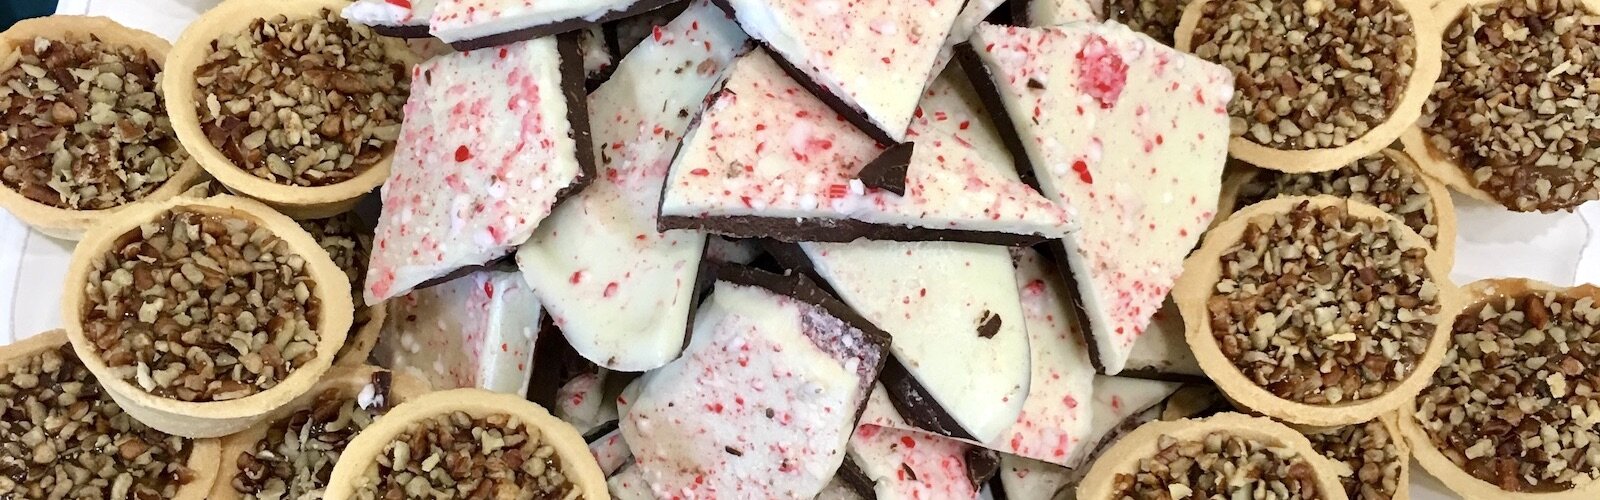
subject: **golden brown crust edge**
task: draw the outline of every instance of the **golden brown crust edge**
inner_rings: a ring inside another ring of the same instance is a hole
[[[1402,168],[1411,172],[1425,186],[1434,209],[1438,234],[1432,248],[1443,257],[1446,270],[1453,268],[1458,227],[1458,223],[1453,200],[1445,184],[1419,166],[1406,151],[1385,148],[1381,153],[1391,158]],[[1226,172],[1222,185],[1215,227],[1239,209],[1239,195],[1243,188],[1257,178],[1262,171],[1252,166]]]
[[[218,463],[221,451],[221,445],[219,439],[191,439],[192,448],[185,466],[196,474],[190,483],[182,486],[177,491],[174,500],[205,500],[218,476]],[[0,347],[0,369],[8,369],[12,362],[55,348],[68,342],[66,332],[58,329],[38,334],[20,341]]]
[[[263,438],[272,424],[309,404],[320,392],[331,388],[338,389],[342,395],[348,397],[357,394],[371,381],[371,374],[387,370],[369,365],[334,367],[308,392],[290,404],[276,411],[269,417],[252,427],[221,439],[221,456],[216,475],[216,480],[207,498],[211,500],[232,500],[242,498],[241,494],[232,487],[232,479],[237,473],[239,455],[250,449]],[[394,406],[428,392],[428,387],[421,381],[403,374],[391,372],[389,404]]]
[[[480,417],[496,414],[506,414],[514,416],[526,425],[540,429],[543,440],[554,448],[568,479],[582,492],[580,498],[591,500],[604,500],[609,498],[604,475],[583,439],[571,425],[557,419],[543,408],[518,396],[491,392],[480,389],[456,389],[425,394],[393,408],[382,418],[356,436],[341,456],[332,473],[330,483],[325,491],[326,500],[347,500],[355,497],[356,483],[374,465],[376,458],[395,437],[420,420],[457,411]]]
[[[1110,499],[1116,475],[1134,472],[1140,460],[1153,454],[1161,437],[1169,436],[1182,440],[1199,439],[1211,433],[1220,431],[1271,445],[1289,448],[1312,466],[1323,500],[1343,500],[1347,497],[1331,462],[1315,451],[1307,438],[1299,432],[1285,425],[1267,418],[1248,416],[1236,413],[1223,413],[1208,418],[1196,420],[1154,421],[1143,425],[1119,440],[1094,463],[1077,488],[1077,498],[1087,500]]]
[[[133,417],[149,426],[170,434],[201,438],[224,436],[246,428],[303,394],[326,372],[348,333],[353,315],[352,297],[348,279],[316,241],[294,221],[253,200],[224,195],[200,199],[179,196],[163,202],[139,204],[118,213],[89,231],[75,249],[68,270],[61,305],[66,332],[78,356],[112,397]],[[85,306],[83,287],[94,261],[108,251],[121,234],[179,207],[228,214],[250,218],[280,239],[305,260],[305,270],[315,285],[312,292],[320,302],[317,326],[319,337],[315,358],[286,377],[275,387],[240,399],[220,402],[183,402],[155,396],[116,376],[100,357],[98,349],[90,344],[83,331],[81,312]]]
[[[1242,137],[1231,137],[1229,144],[1229,155],[1259,167],[1294,173],[1317,172],[1335,169],[1386,148],[1416,123],[1422,112],[1422,108],[1442,70],[1440,55],[1442,30],[1427,0],[1390,0],[1409,15],[1413,24],[1416,47],[1412,73],[1400,98],[1387,118],[1359,138],[1339,147],[1301,150],[1282,150],[1261,145]],[[1215,0],[1195,0],[1186,7],[1174,34],[1177,51],[1192,52],[1194,34],[1205,4]]]
[[[1230,399],[1250,410],[1291,423],[1312,426],[1334,426],[1364,422],[1393,411],[1414,398],[1426,385],[1441,362],[1450,340],[1450,320],[1460,306],[1459,292],[1449,279],[1447,263],[1419,236],[1392,217],[1373,206],[1331,196],[1282,197],[1256,204],[1239,212],[1208,232],[1201,246],[1184,262],[1184,271],[1172,293],[1186,324],[1186,339],[1204,371]],[[1324,406],[1305,404],[1280,398],[1249,380],[1222,353],[1212,333],[1206,304],[1221,273],[1220,258],[1241,236],[1246,226],[1256,219],[1284,213],[1305,200],[1313,207],[1345,206],[1351,216],[1371,220],[1391,220],[1401,229],[1402,242],[1414,247],[1431,248],[1424,263],[1439,291],[1440,312],[1434,334],[1414,371],[1383,395],[1358,402]]]
[[[262,179],[239,168],[209,141],[201,128],[196,107],[197,86],[194,73],[210,53],[210,44],[223,33],[242,31],[254,20],[282,13],[291,19],[307,17],[326,7],[337,13],[349,2],[343,0],[276,0],[269,2],[254,0],[228,0],[206,12],[183,32],[170,53],[163,79],[166,103],[174,130],[184,146],[206,171],[232,190],[262,201],[287,215],[299,219],[325,218],[351,210],[359,198],[382,184],[387,178],[394,155],[392,151],[377,163],[353,178],[336,184],[312,187],[289,186]],[[409,66],[417,59],[402,40],[379,37],[390,55]]]
[[[1402,408],[1398,424],[1418,464],[1453,492],[1467,499],[1554,500],[1591,500],[1600,496],[1600,481],[1595,481],[1571,490],[1556,492],[1508,492],[1473,476],[1454,464],[1435,446],[1427,433],[1416,421],[1417,404],[1413,397]],[[1588,284],[1572,287],[1561,287],[1534,280],[1519,278],[1500,278],[1476,281],[1463,288],[1463,295],[1469,300],[1461,310],[1491,297],[1521,293],[1527,291],[1551,291],[1590,297],[1600,301],[1600,287]]]
[[[10,53],[23,41],[39,36],[54,39],[81,40],[92,34],[104,43],[128,46],[142,50],[163,67],[170,48],[169,43],[153,34],[124,26],[104,17],[58,15],[20,21],[0,34],[0,53]],[[123,209],[132,203],[113,208],[98,210],[78,210],[56,207],[35,202],[8,188],[0,187],[0,208],[4,208],[36,230],[50,237],[67,240],[79,240],[87,229],[106,215]],[[163,201],[181,193],[201,178],[204,169],[191,157],[162,185],[143,198],[133,203]]]

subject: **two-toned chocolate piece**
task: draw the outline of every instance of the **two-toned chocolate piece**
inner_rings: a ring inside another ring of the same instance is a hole
[[[473,388],[525,396],[529,394],[542,316],[541,304],[519,273],[484,269],[430,288],[415,291],[388,301],[390,318],[372,355],[378,364],[425,382],[434,390]]]

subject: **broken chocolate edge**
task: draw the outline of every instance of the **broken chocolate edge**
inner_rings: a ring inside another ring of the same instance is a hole
[[[690,298],[691,302],[685,324],[685,328],[680,351],[687,348],[691,339],[698,310],[704,299],[709,296],[712,286],[718,278],[718,270],[721,264],[709,258],[710,237],[706,237],[702,249],[701,261],[698,263]]]
[[[567,119],[569,123],[568,135],[575,141],[576,157],[582,174],[570,184],[557,192],[551,208],[552,212],[565,201],[588,186],[598,176],[587,102],[586,73],[580,48],[579,32],[569,32],[556,37],[562,93],[566,103]]]
[[[915,143],[905,142],[891,146],[877,157],[870,161],[858,171],[857,177],[865,186],[887,191],[899,196],[904,196],[908,169],[913,156]]]
[[[644,13],[669,4],[677,0],[641,0],[624,9],[610,11],[592,20],[577,17],[476,38],[451,42],[449,44],[455,51],[467,51],[531,40],[545,36],[566,34],[595,25]]]
[[[844,460],[836,473],[837,478],[842,479],[842,483],[863,499],[873,499],[877,497],[874,489],[875,483],[860,467],[846,452]]]
[[[926,241],[966,242],[1002,246],[1030,246],[1047,240],[1043,236],[972,230],[938,229],[863,222],[859,220],[812,217],[772,217],[749,215],[721,216],[697,216],[657,215],[657,229],[661,231],[676,229],[697,230],[732,238],[769,238],[789,242],[828,242],[845,243],[860,239],[909,242]]]
[[[546,309],[541,315],[540,326],[533,353],[533,361],[528,373],[529,379],[527,384],[528,388],[525,399],[546,408],[553,409],[562,381],[561,373],[566,357],[578,355],[565,338],[563,333],[555,326],[553,316]]]
[[[374,32],[382,36],[394,38],[417,39],[427,38],[431,37],[428,24],[408,25],[375,25],[367,25]]]
[[[1088,312],[1082,301],[1078,296],[1082,289],[1079,284],[1068,258],[1068,251],[1063,240],[1052,240],[1043,244],[1055,265],[1056,271],[1071,294],[1070,307],[1066,308],[1071,315],[1072,327],[1087,346],[1087,351],[1092,365],[1098,373],[1104,374],[1105,370],[1098,344],[1094,336]]]
[[[963,454],[967,468],[968,478],[975,491],[981,490],[983,485],[997,475],[1000,465],[999,452],[981,446],[972,446]]]

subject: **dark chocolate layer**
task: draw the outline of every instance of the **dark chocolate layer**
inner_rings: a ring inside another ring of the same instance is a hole
[[[1045,240],[1043,236],[967,230],[939,229],[876,224],[849,219],[746,216],[707,216],[703,217],[660,215],[657,221],[658,230],[686,229],[703,231],[734,238],[769,238],[789,242],[848,242],[859,239],[899,241],[954,241],[1006,246],[1030,246]]]
[[[383,36],[397,38],[406,38],[410,39],[431,37],[428,24],[420,24],[418,25],[370,25],[369,27],[376,33]]]
[[[676,0],[639,0],[632,5],[621,10],[608,12],[593,20],[578,18],[566,19],[547,24],[534,26],[473,39],[451,42],[450,46],[458,51],[466,51],[530,40],[547,36],[564,34],[598,24],[647,12],[671,3]]]
[[[574,182],[558,191],[552,210],[557,206],[589,185],[597,175],[590,121],[587,104],[586,73],[580,46],[580,33],[571,32],[558,35],[557,42],[562,95],[566,101],[567,119],[570,125],[569,136],[575,143],[577,160],[582,174]]]

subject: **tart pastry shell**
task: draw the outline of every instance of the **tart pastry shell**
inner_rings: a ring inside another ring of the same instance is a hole
[[[1470,499],[1549,500],[1584,500],[1600,498],[1600,481],[1593,481],[1570,490],[1551,492],[1509,492],[1476,477],[1459,467],[1444,455],[1416,420],[1417,406],[1413,398],[1403,408],[1398,422],[1401,432],[1411,449],[1412,455],[1425,471],[1439,479],[1441,483],[1458,495]],[[1502,278],[1477,281],[1462,288],[1468,301],[1461,311],[1496,297],[1519,295],[1528,292],[1555,292],[1570,296],[1591,298],[1600,302],[1600,287],[1587,284],[1569,288],[1565,288],[1534,280],[1518,278]]]
[[[1394,107],[1383,121],[1371,127],[1366,133],[1342,146],[1297,150],[1269,147],[1240,136],[1231,137],[1228,150],[1231,156],[1263,168],[1294,173],[1318,172],[1336,169],[1384,149],[1398,139],[1420,117],[1423,106],[1441,72],[1442,62],[1440,58],[1442,29],[1430,6],[1430,0],[1388,0],[1411,18],[1415,45],[1412,72]],[[1175,33],[1176,49],[1193,53],[1195,32],[1206,4],[1215,0],[1193,0],[1185,9]]]
[[[370,383],[372,374],[386,370],[368,364],[348,367],[334,367],[308,392],[288,405],[273,412],[270,416],[254,426],[221,439],[221,457],[216,480],[207,498],[214,500],[232,500],[245,497],[232,487],[232,478],[238,473],[238,459],[240,455],[253,449],[256,444],[265,438],[273,423],[289,416],[313,402],[324,390],[337,389],[341,397],[355,397]],[[427,384],[415,378],[398,372],[391,372],[391,381],[387,404],[392,407],[428,392]]]
[[[181,193],[200,180],[204,169],[191,157],[159,187],[138,201],[112,208],[97,210],[80,210],[53,206],[36,202],[9,188],[0,187],[0,208],[4,208],[36,230],[50,237],[68,240],[78,240],[94,224],[134,203],[169,199]],[[103,43],[131,47],[143,51],[164,70],[170,47],[168,42],[150,33],[126,27],[104,17],[76,16],[51,16],[20,21],[0,35],[0,54],[8,54],[37,37],[75,42],[87,40],[92,35]]]
[[[220,437],[249,427],[308,391],[328,369],[346,337],[353,318],[352,294],[347,277],[315,240],[293,220],[256,201],[225,195],[201,199],[179,197],[160,203],[141,204],[123,211],[88,232],[76,248],[69,266],[62,303],[62,313],[68,337],[81,360],[126,412],[141,422],[165,433],[194,438]],[[272,388],[235,400],[208,402],[188,402],[155,396],[116,375],[100,356],[99,349],[88,340],[83,329],[82,312],[88,305],[83,286],[95,261],[110,251],[120,235],[167,214],[175,209],[246,218],[267,230],[305,260],[304,271],[315,285],[311,292],[319,301],[316,327],[319,337],[314,359],[290,373]]]
[[[380,419],[357,435],[346,448],[333,471],[324,495],[327,500],[346,500],[356,497],[357,481],[361,480],[375,464],[377,458],[397,436],[422,420],[459,411],[478,418],[499,414],[514,416],[527,426],[539,429],[542,442],[554,448],[562,470],[570,483],[581,492],[579,498],[591,500],[609,499],[609,495],[603,473],[582,437],[573,426],[555,418],[545,408],[517,396],[478,389],[457,389],[426,394],[394,407]]]
[[[282,14],[291,20],[317,16],[322,8],[337,13],[349,2],[342,0],[276,0],[269,2],[254,0],[228,0],[207,11],[183,32],[170,53],[163,79],[166,103],[174,130],[184,146],[206,171],[232,191],[262,201],[285,214],[298,219],[310,219],[330,217],[350,210],[361,196],[374,190],[387,179],[394,154],[392,150],[376,163],[354,177],[339,183],[322,186],[291,186],[263,179],[237,166],[209,140],[202,129],[196,105],[203,96],[198,89],[195,73],[212,51],[211,44],[223,34],[245,32],[255,20]],[[384,37],[377,37],[392,59],[409,67],[418,61],[403,40]]]
[[[1172,421],[1152,421],[1141,426],[1119,440],[1096,460],[1078,487],[1077,499],[1113,499],[1113,488],[1118,475],[1136,473],[1141,460],[1155,455],[1159,450],[1159,441],[1165,435],[1182,441],[1199,440],[1214,432],[1221,432],[1259,442],[1267,446],[1292,450],[1312,467],[1321,498],[1325,500],[1343,500],[1347,497],[1336,473],[1337,466],[1314,450],[1308,439],[1294,429],[1270,419],[1234,413],[1224,413],[1203,419],[1187,419]]]
[[[1451,321],[1460,305],[1459,290],[1448,280],[1449,265],[1445,257],[1432,250],[1427,241],[1393,217],[1373,206],[1331,196],[1282,197],[1256,204],[1235,214],[1207,234],[1202,245],[1185,262],[1184,271],[1173,290],[1173,296],[1186,325],[1186,338],[1202,369],[1230,399],[1245,408],[1290,423],[1312,426],[1336,426],[1364,422],[1393,411],[1416,396],[1430,381],[1449,346]],[[1221,257],[1237,244],[1247,226],[1258,220],[1286,213],[1305,200],[1310,202],[1309,209],[1337,206],[1346,208],[1350,217],[1376,221],[1394,221],[1401,230],[1400,238],[1407,247],[1430,248],[1424,264],[1437,288],[1440,312],[1435,317],[1437,324],[1426,350],[1419,358],[1413,371],[1382,395],[1364,400],[1327,405],[1312,405],[1281,398],[1250,380],[1222,352],[1212,332],[1207,304],[1221,275]]]
[[[191,482],[178,488],[173,500],[204,500],[218,477],[218,467],[221,445],[218,439],[193,439],[186,467],[195,474]],[[48,350],[56,348],[69,341],[66,332],[58,329],[42,333],[0,348],[0,372],[7,371],[13,363],[21,361]]]
[[[1433,206],[1438,234],[1432,247],[1435,252],[1444,258],[1445,269],[1453,268],[1458,223],[1453,201],[1445,185],[1434,176],[1424,170],[1404,151],[1393,149],[1384,149],[1381,153],[1393,160],[1399,167],[1413,174],[1418,181],[1423,183]],[[1244,207],[1239,206],[1239,196],[1241,191],[1261,174],[1261,170],[1253,168],[1242,168],[1225,172],[1216,221],[1224,221],[1236,211]]]
[[[377,342],[387,317],[387,302],[381,302],[377,304],[367,306],[367,322],[357,329],[350,332],[343,343],[350,348],[334,360],[334,367],[359,367],[367,364],[371,354]]]

